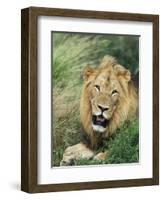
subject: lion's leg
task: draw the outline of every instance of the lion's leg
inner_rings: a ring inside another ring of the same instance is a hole
[[[68,147],[65,151],[63,155],[63,157],[60,163],[61,167],[62,166],[74,165],[75,164],[75,160],[84,159],[89,159],[93,157],[94,156],[94,152],[90,149],[83,143],[78,143],[78,144]]]

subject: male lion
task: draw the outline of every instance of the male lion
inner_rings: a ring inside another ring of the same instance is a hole
[[[84,140],[77,144],[69,147],[64,151],[62,162],[61,160],[60,165],[71,165],[75,164],[75,160],[82,159],[80,158],[89,159],[91,158],[99,160],[103,160],[106,158],[107,152],[101,152],[95,155],[94,151],[101,143],[104,138],[109,138],[123,122],[131,120],[135,116],[137,112],[138,104],[138,98],[137,91],[131,79],[130,71],[121,65],[117,63],[116,59],[110,56],[105,56],[100,64],[98,68],[93,68],[89,66],[85,68],[83,73],[84,83],[81,96],[80,105],[80,116],[84,134]]]

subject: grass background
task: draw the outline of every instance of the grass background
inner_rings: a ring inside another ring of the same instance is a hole
[[[117,58],[117,60],[134,74],[138,73],[139,53],[139,36],[124,36],[112,35],[73,33],[53,32],[52,37],[52,53],[53,97],[53,166],[59,166],[63,153],[66,147],[78,143],[80,140],[81,127],[79,113],[79,105],[81,89],[83,81],[82,82],[81,74],[84,67],[89,64],[95,67],[99,64],[100,60],[106,55],[111,55]],[[126,163],[137,162],[139,158],[139,140],[138,119],[134,119],[129,123],[123,124],[117,131],[117,132],[113,137],[106,141],[104,141],[104,146],[96,151],[109,150],[109,156],[105,161],[99,162],[92,160],[80,160],[75,164],[80,165],[118,163]]]

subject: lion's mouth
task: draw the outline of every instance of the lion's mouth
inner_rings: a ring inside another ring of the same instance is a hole
[[[98,116],[94,115],[92,117],[93,126],[94,125],[102,126],[103,128],[107,128],[106,127],[108,124],[109,120],[107,120],[107,119],[102,116],[104,115],[96,115]]]

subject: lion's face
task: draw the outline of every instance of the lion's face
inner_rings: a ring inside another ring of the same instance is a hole
[[[85,86],[86,91],[87,91],[90,104],[91,112],[92,127],[95,132],[99,132],[102,133],[106,131],[118,106],[120,101],[121,101],[121,96],[125,96],[125,89],[128,90],[128,82],[130,79],[130,72],[120,65],[111,66],[109,66],[107,62],[107,67],[104,65],[99,67],[95,69],[96,68],[87,67],[84,72]]]
[[[101,73],[93,80],[91,85],[90,88],[91,88],[90,93],[90,99],[92,111],[92,126],[94,130],[95,131],[100,132],[104,132],[109,124],[110,119],[111,119],[114,112],[117,106],[117,105],[119,98],[119,85],[117,81],[116,82],[115,77],[112,77],[112,79],[110,79],[110,74],[106,73]]]

